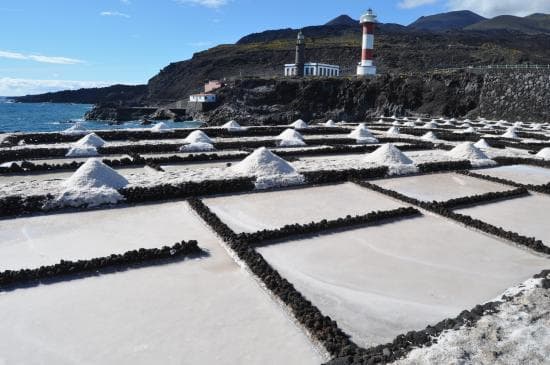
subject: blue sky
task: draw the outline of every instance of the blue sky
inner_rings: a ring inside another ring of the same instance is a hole
[[[0,0],[0,95],[17,95],[54,90],[110,84],[116,82],[133,84],[144,83],[168,63],[190,58],[194,53],[221,43],[233,43],[246,34],[262,30],[322,24],[339,14],[348,14],[356,18],[369,7],[374,8],[382,22],[408,24],[420,16],[456,9],[470,9],[487,16],[502,14],[525,15],[534,12],[550,12],[550,0],[380,0],[365,1],[361,0],[244,0],[92,0]]]

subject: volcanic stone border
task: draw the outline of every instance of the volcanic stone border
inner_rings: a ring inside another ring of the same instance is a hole
[[[186,138],[193,131],[200,130],[206,133],[211,137],[233,138],[234,137],[250,137],[275,136],[291,126],[273,126],[271,127],[245,127],[244,129],[232,131],[222,128],[177,128],[170,132],[160,133],[147,130],[126,130],[96,131],[90,130],[89,133],[94,133],[106,141],[119,141],[132,139],[137,140],[172,139]],[[86,135],[68,135],[61,133],[24,133],[10,135],[4,140],[13,145],[17,145],[22,139],[28,144],[72,143]],[[343,134],[349,133],[349,129],[338,127],[331,127],[313,126],[306,129],[300,129],[299,132],[304,135],[313,134],[324,134],[328,135]]]
[[[362,187],[375,191],[393,198],[424,209],[453,220],[472,228],[486,233],[512,242],[518,245],[526,247],[532,250],[543,254],[550,255],[550,247],[544,245],[541,240],[531,237],[527,237],[511,231],[507,231],[500,227],[495,226],[467,215],[456,213],[447,208],[446,204],[452,205],[455,203],[437,202],[423,202],[417,199],[409,197],[395,191],[389,190],[369,182],[364,181],[354,180],[353,182]],[[481,198],[478,196],[462,198],[460,202],[461,205],[474,204],[479,204],[482,199],[494,198],[494,195],[489,196],[485,194]],[[514,198],[521,192],[514,189],[509,197]]]
[[[206,251],[202,250],[198,245],[197,241],[191,240],[177,243],[171,247],[165,246],[161,248],[140,249],[128,251],[122,254],[113,254],[108,256],[83,260],[73,261],[62,260],[57,264],[48,266],[44,266],[34,269],[9,270],[0,272],[0,292],[13,289],[24,286],[35,286],[45,282],[58,281],[62,281],[64,276],[73,275],[79,275],[79,277],[86,277],[98,275],[98,271],[124,271],[132,268],[138,265],[141,267],[154,265],[156,261],[163,260],[174,260],[183,259],[192,255],[205,255]]]
[[[0,174],[35,172],[45,172],[65,170],[76,170],[86,162],[84,161],[75,161],[58,164],[51,164],[45,163],[37,164],[31,161],[23,160],[20,164],[12,163],[10,167],[0,167]],[[143,161],[125,157],[120,159],[102,159],[103,163],[113,168],[122,167],[143,166],[147,163]],[[101,158],[101,156],[90,156],[90,158]]]
[[[131,204],[174,199],[183,199],[196,196],[246,192],[253,191],[255,187],[253,178],[240,178],[230,180],[213,180],[198,182],[186,182],[181,184],[175,185],[166,184],[149,187],[133,187],[120,189],[119,191],[125,198],[125,203]]]
[[[253,233],[242,233],[237,235],[237,239],[245,241],[255,247],[271,243],[266,241],[283,240],[287,240],[295,236],[314,234],[318,234],[329,231],[348,229],[354,229],[360,226],[369,226],[381,224],[385,222],[421,215],[418,209],[411,207],[403,207],[392,210],[370,212],[364,215],[358,215],[354,216],[348,215],[346,217],[333,220],[325,220],[303,224],[296,224],[286,225],[278,229],[257,231]]]

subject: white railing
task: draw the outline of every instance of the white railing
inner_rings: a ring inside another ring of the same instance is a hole
[[[474,66],[470,66],[451,68],[447,68],[435,69],[434,72],[449,72],[462,70],[471,71],[488,71],[511,70],[546,70],[550,71],[550,65],[545,65],[523,64],[517,64],[513,65],[492,65]]]

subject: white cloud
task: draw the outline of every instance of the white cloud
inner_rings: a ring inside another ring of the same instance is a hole
[[[84,63],[84,61],[76,59],[65,57],[52,56],[48,56],[33,54],[26,54],[15,52],[8,51],[4,51],[0,50],[0,58],[19,60],[30,60],[42,63],[61,64],[66,65],[79,64]]]
[[[178,3],[183,4],[187,4],[198,5],[216,9],[228,4],[229,0],[174,0]]]
[[[418,7],[422,6],[436,3],[438,0],[403,0],[397,4],[399,7],[405,9],[409,9]]]
[[[131,18],[131,16],[125,13],[120,12],[116,11],[104,11],[99,14],[102,16],[111,16],[116,17]]]
[[[82,88],[103,87],[113,85],[113,82],[91,81],[58,80],[42,80],[30,79],[8,78],[0,78],[0,95],[7,96],[18,96],[30,94],[37,94],[55,91],[66,90],[73,90]]]
[[[492,17],[500,15],[509,15],[524,16],[536,13],[550,13],[550,0],[447,0],[448,8],[452,10],[470,10],[486,17]]]

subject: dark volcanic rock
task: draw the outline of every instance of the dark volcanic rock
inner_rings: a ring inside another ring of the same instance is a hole
[[[195,115],[195,117],[214,125],[222,124],[233,118],[244,124],[256,125],[290,123],[299,117],[311,121],[331,119],[337,120],[358,121],[371,117],[395,114],[404,115],[412,113],[453,116],[462,116],[477,108],[483,81],[482,76],[465,73],[458,73],[450,75],[435,75],[408,77],[401,77],[386,75],[372,79],[354,79],[344,78],[300,80],[296,79],[254,79],[234,81],[217,93],[221,106],[209,112]]]

